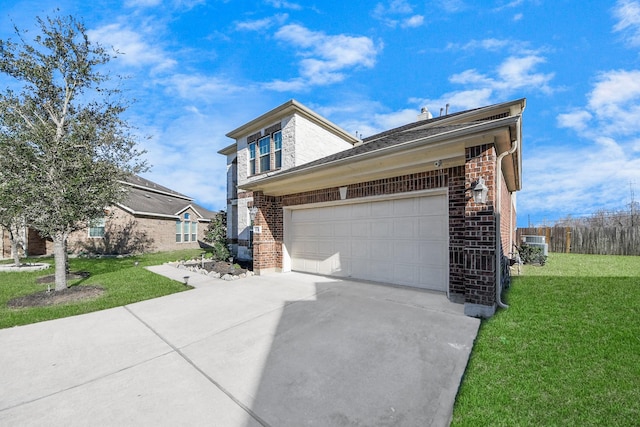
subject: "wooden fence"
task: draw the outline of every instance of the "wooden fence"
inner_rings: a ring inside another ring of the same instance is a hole
[[[640,226],[632,227],[557,227],[523,228],[517,229],[517,242],[522,242],[522,236],[529,235],[545,236],[549,252],[556,252],[590,254],[625,255],[640,255]]]

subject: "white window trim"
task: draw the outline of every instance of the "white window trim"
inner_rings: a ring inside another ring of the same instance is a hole
[[[106,217],[101,217],[103,218],[98,218],[92,221],[90,221],[89,226],[87,232],[89,238],[94,239],[100,239],[104,238],[106,222]],[[92,235],[91,230],[94,229],[100,229],[101,227],[102,231],[101,235]]]

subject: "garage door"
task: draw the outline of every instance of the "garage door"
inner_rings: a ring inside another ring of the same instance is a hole
[[[448,209],[445,195],[430,196],[340,205],[306,209],[291,210],[290,225],[287,229],[292,270],[319,274],[355,278],[442,291],[446,291],[448,283]]]

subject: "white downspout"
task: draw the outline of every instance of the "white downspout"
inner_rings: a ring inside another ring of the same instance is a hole
[[[501,282],[502,278],[500,248],[501,250],[501,223],[500,219],[501,203],[501,193],[502,171],[501,164],[504,157],[515,152],[518,147],[521,136],[520,123],[521,117],[517,125],[517,136],[510,149],[500,154],[496,161],[496,169],[495,177],[496,181],[495,185],[496,191],[496,206],[495,210],[496,222],[496,245],[495,249],[496,269],[496,302],[499,307],[504,308],[510,307],[501,300],[502,286]]]

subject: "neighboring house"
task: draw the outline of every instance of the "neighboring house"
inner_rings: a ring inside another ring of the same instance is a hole
[[[465,304],[465,313],[474,316],[491,316],[499,303],[503,268],[513,244],[515,225],[515,194],[522,186],[521,155],[522,115],[527,101],[518,100],[432,118],[425,108],[416,122],[359,140],[293,99],[227,134],[236,142],[218,152],[227,157],[228,204],[227,211],[228,236],[234,253],[238,258],[252,258],[255,273],[296,271],[381,282],[445,292],[451,300]],[[476,203],[471,196],[481,179],[488,190],[486,203]]]
[[[202,247],[206,229],[216,214],[194,203],[192,198],[138,176],[134,176],[124,183],[128,195],[123,203],[105,209],[105,216],[94,220],[87,228],[73,232],[68,239],[68,249],[73,252],[86,252],[114,254],[118,253],[151,252]],[[26,251],[29,255],[43,255],[52,253],[52,242],[42,239],[35,230],[30,230]],[[8,241],[3,247],[3,257],[11,257]],[[5,246],[9,248],[9,253],[4,248]]]

